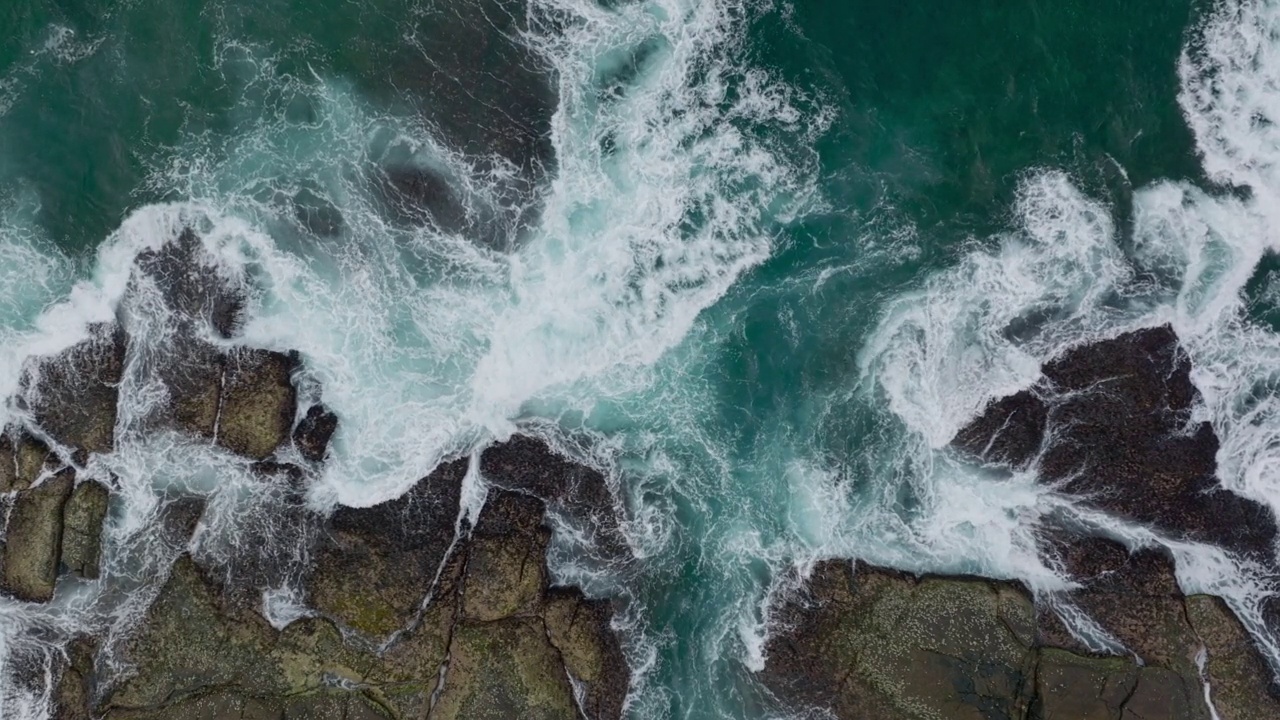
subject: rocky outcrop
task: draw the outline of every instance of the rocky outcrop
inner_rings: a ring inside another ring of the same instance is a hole
[[[607,557],[618,559],[626,557],[629,551],[619,525],[619,516],[610,490],[604,476],[597,470],[574,462],[555,452],[543,440],[526,436],[515,436],[509,440],[486,449],[481,455],[480,468],[485,478],[501,487],[531,494],[546,500],[551,507],[571,521],[579,523],[592,534],[596,545]]]
[[[101,557],[101,539],[103,524],[108,510],[109,492],[107,487],[97,481],[90,480],[79,483],[72,492],[63,512],[63,528],[61,562],[66,569],[86,579],[95,579],[99,577]]]
[[[921,577],[844,561],[823,561],[813,571],[805,596],[790,599],[778,612],[779,631],[769,640],[763,680],[786,704],[828,709],[841,719],[931,720],[1011,718],[1103,720],[1208,720],[1211,715],[1195,659],[1203,648],[1216,711],[1222,720],[1280,717],[1280,703],[1268,691],[1268,678],[1237,620],[1218,601],[1200,596],[1184,599],[1173,584],[1172,567],[1153,556],[1138,554],[1125,566],[1110,572],[1110,585],[1097,589],[1095,608],[1111,603],[1110,613],[1098,619],[1103,628],[1124,639],[1136,655],[1094,656],[1055,646],[1042,630],[1041,616],[1028,593],[1020,584],[965,577]],[[1131,602],[1140,606],[1131,614],[1125,607]]]
[[[1190,363],[1168,326],[1134,332],[1109,340],[1075,348],[1045,364],[1041,381],[1031,389],[991,402],[982,415],[958,433],[952,445],[990,464],[1034,468],[1039,480],[1119,518],[1144,524],[1174,537],[1212,543],[1237,552],[1268,560],[1275,556],[1276,522],[1268,508],[1223,489],[1215,476],[1218,441],[1208,422],[1192,423],[1189,411],[1199,395],[1190,379]]]
[[[367,509],[343,509],[330,521],[336,544],[319,557],[309,588],[320,616],[301,619],[277,632],[255,613],[226,600],[221,586],[187,556],[181,558],[125,653],[137,670],[97,708],[109,719],[211,717],[326,718],[523,718],[612,720],[620,717],[630,674],[610,625],[609,604],[587,599],[575,590],[549,587],[544,554],[549,533],[543,524],[544,504],[531,496],[503,491],[488,499],[473,532],[452,543],[459,494],[437,503],[465,475],[465,460],[443,466],[407,497]],[[399,632],[381,652],[342,633],[344,627],[363,633]],[[444,534],[424,531],[424,524],[448,519]],[[575,681],[583,691],[581,707],[573,689]]]
[[[466,459],[445,463],[399,498],[367,509],[339,508],[329,520],[326,537],[316,552],[316,566],[307,583],[312,605],[350,628],[375,638],[385,636],[410,623],[426,596],[452,544],[460,500],[461,484],[467,468]]]
[[[271,454],[289,438],[296,412],[297,398],[291,375],[298,363],[296,357],[275,352],[244,348],[227,354],[222,382],[216,442],[231,451],[255,459],[263,459]]]
[[[292,377],[300,362],[296,355],[253,348],[215,345],[212,338],[231,339],[239,333],[248,296],[234,278],[225,276],[193,230],[187,228],[171,242],[158,249],[145,251],[136,258],[129,300],[140,305],[149,322],[162,322],[165,327],[165,346],[146,348],[143,370],[161,383],[168,392],[168,402],[153,413],[152,423],[209,439],[233,452],[258,460],[268,457],[288,439],[295,419],[297,399]],[[139,327],[130,332],[153,333],[156,329]]]
[[[70,571],[88,579],[98,578],[101,553],[101,533],[107,509],[108,489],[91,479],[76,486],[74,469],[67,467],[30,488],[16,493],[5,536],[3,555],[3,572],[0,576],[0,589],[16,598],[31,602],[46,602],[52,598],[60,572]]]
[[[63,511],[74,485],[75,477],[73,470],[67,469],[18,494],[14,503],[5,536],[3,573],[0,577],[0,589],[21,600],[33,602],[46,602],[52,598],[58,574],[63,534]]]
[[[90,328],[90,337],[57,355],[34,360],[24,369],[23,385],[18,404],[29,409],[35,421],[45,432],[83,457],[90,453],[108,453],[113,449],[117,410],[118,388],[123,372],[125,348],[124,334],[117,325],[101,325]]]
[[[16,492],[27,489],[36,482],[48,462],[56,462],[51,456],[48,447],[21,428],[9,427],[0,436],[0,493]]]

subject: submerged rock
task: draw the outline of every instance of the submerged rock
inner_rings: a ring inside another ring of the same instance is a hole
[[[119,386],[123,372],[125,349],[124,332],[117,325],[91,327],[90,337],[55,356],[38,359],[24,369],[21,400],[30,410],[37,424],[50,436],[79,454],[94,453],[109,453],[113,449]]]
[[[315,568],[307,584],[312,605],[347,626],[374,637],[385,636],[407,625],[414,617],[444,562],[454,536],[454,527],[458,514],[462,479],[466,475],[467,461],[463,459],[441,465],[402,497],[366,509],[339,508],[328,521],[328,537],[317,550]]]
[[[427,8],[412,20],[414,41],[402,62],[395,62],[389,70],[393,85],[402,98],[405,91],[419,101],[424,115],[452,149],[481,160],[495,154],[529,177],[538,178],[554,164],[554,149],[551,142],[551,121],[558,103],[553,71],[546,59],[526,44],[522,36],[527,27],[527,9],[509,0],[479,0],[469,3]]]
[[[1191,422],[1190,409],[1199,396],[1190,379],[1190,363],[1168,326],[1137,331],[1112,339],[1072,349],[1044,365],[1042,380],[1030,389],[990,403],[982,415],[958,433],[952,445],[991,464],[1034,468],[1039,480],[1117,517],[1144,524],[1175,537],[1211,543],[1227,549],[1265,559],[1274,558],[1277,522],[1265,506],[1224,489],[1215,477],[1218,440],[1208,422]]]
[[[133,279],[134,291],[138,290],[139,283],[144,282],[157,291],[164,305],[171,314],[170,321],[176,325],[177,334],[182,337],[198,337],[203,335],[202,328],[207,327],[223,338],[231,338],[239,333],[246,301],[245,291],[219,268],[214,257],[207,252],[194,229],[187,227],[172,241],[155,250],[144,250],[134,259],[138,273]]]
[[[83,481],[75,487],[64,509],[64,524],[62,542],[61,561],[67,569],[87,579],[95,579],[99,576],[101,557],[101,533],[108,508],[109,492],[106,486],[96,481]]]
[[[763,680],[780,698],[793,706],[827,708],[838,718],[893,720],[1027,718],[1208,720],[1211,716],[1195,660],[1202,647],[1207,654],[1207,672],[1218,716],[1223,720],[1280,717],[1280,702],[1267,692],[1269,674],[1249,646],[1242,626],[1220,602],[1200,596],[1184,599],[1172,583],[1172,568],[1157,554],[1138,553],[1081,602],[1094,610],[1105,610],[1098,622],[1121,639],[1138,655],[1098,656],[1057,646],[1051,634],[1044,633],[1030,594],[1020,584],[967,577],[920,577],[845,561],[826,561],[816,566],[804,596],[791,599],[779,610],[778,631],[768,642]]]
[[[5,537],[3,572],[0,576],[0,589],[21,600],[32,602],[46,602],[53,597],[57,578],[63,539],[63,511],[75,483],[75,472],[69,467],[32,488],[19,493],[12,509]]]

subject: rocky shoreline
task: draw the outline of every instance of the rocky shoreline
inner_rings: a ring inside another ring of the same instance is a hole
[[[171,245],[138,260],[135,283],[172,321],[168,346],[143,358],[131,354],[138,329],[123,322],[93,328],[89,338],[57,356],[30,362],[14,406],[29,420],[0,432],[0,497],[6,505],[0,591],[26,603],[54,602],[64,578],[103,578],[103,527],[110,511],[114,479],[91,476],[92,455],[112,451],[123,433],[173,432],[220,448],[282,494],[296,556],[306,558],[295,579],[301,605],[269,622],[260,593],[279,580],[270,562],[246,574],[205,564],[193,541],[206,507],[197,495],[177,499],[161,513],[177,556],[144,617],[106,654],[104,637],[72,637],[53,673],[54,717],[71,720],[504,718],[614,720],[622,717],[633,678],[614,621],[616,605],[552,583],[547,564],[551,514],[586,537],[600,559],[625,564],[630,558],[616,501],[602,473],[561,456],[537,437],[519,436],[442,464],[398,499],[316,515],[302,501],[309,473],[325,461],[340,421],[301,380],[306,371],[298,355],[235,345],[244,297],[202,259],[199,238],[187,231]],[[801,592],[780,602],[760,678],[787,712],[813,710],[859,720],[1133,719],[1246,720],[1280,717],[1272,671],[1229,606],[1216,597],[1182,594],[1173,555],[1159,545],[1120,544],[1102,528],[1066,514],[1043,521],[1040,554],[1078,584],[1072,592],[1040,598],[1018,583],[971,577],[920,577],[834,558],[816,565]],[[1197,395],[1173,330],[1157,327],[1075,349],[1046,364],[1037,386],[992,404],[954,439],[953,450],[997,473],[1035,468],[1039,481],[1094,512],[1148,529],[1160,538],[1209,544],[1261,565],[1274,565],[1276,524],[1267,508],[1219,488],[1214,475],[1217,440],[1208,424],[1191,422]],[[119,423],[119,391],[137,364],[166,398],[142,417]],[[487,498],[476,508],[467,486],[473,468],[484,480]]]
[[[1181,592],[1173,556],[1161,546],[1129,547],[1105,537],[1106,529],[1069,517],[1050,517],[1041,526],[1040,554],[1077,584],[1077,589],[1057,597],[1036,597],[1020,583],[969,577],[915,576],[837,559],[818,563],[801,595],[788,598],[777,611],[778,630],[769,641],[763,681],[786,705],[827,710],[842,719],[927,720],[978,719],[1166,720],[1257,720],[1280,717],[1280,699],[1273,673],[1240,621],[1220,598]],[[1197,399],[1189,363],[1170,327],[1135,332],[1072,350],[1044,365],[1042,380],[1031,389],[995,401],[953,440],[955,449],[996,472],[1033,468],[1039,481],[1103,516],[1145,527],[1163,538],[1206,543],[1268,566],[1274,564],[1276,524],[1267,508],[1220,488],[1214,476],[1218,441],[1208,423],[1192,423],[1190,410]],[[1072,630],[1066,615],[1083,614],[1113,647],[1101,649]]]
[[[447,461],[400,498],[369,508],[341,508],[325,518],[304,508],[305,463],[323,464],[340,419],[319,403],[300,409],[298,356],[219,342],[235,338],[244,297],[205,260],[198,236],[187,230],[174,243],[138,258],[132,291],[157,306],[149,311],[171,320],[167,344],[147,357],[132,356],[135,333],[124,323],[92,327],[89,338],[56,356],[29,362],[15,406],[31,420],[0,433],[0,489],[7,507],[0,590],[18,600],[40,604],[53,600],[63,578],[97,579],[101,574],[102,541],[113,488],[83,475],[94,454],[111,452],[117,444],[119,397],[127,362],[143,363],[144,380],[163,387],[164,401],[123,429],[134,433],[174,432],[224,449],[293,499],[290,521],[306,528],[290,537],[312,561],[302,571],[306,607],[281,628],[264,618],[261,590],[280,580],[269,566],[247,580],[224,568],[202,566],[199,554],[180,552],[149,609],[104,665],[104,637],[73,637],[54,674],[53,717],[70,719],[265,718],[579,718],[620,719],[632,676],[613,625],[614,606],[571,587],[552,586],[546,558],[551,533],[547,511],[594,531],[602,551],[622,562],[629,555],[604,476],[558,455],[540,440],[520,436],[487,448],[478,460],[490,489],[472,525],[462,505],[469,458]],[[195,495],[174,500],[160,516],[178,548],[193,548],[205,502]]]

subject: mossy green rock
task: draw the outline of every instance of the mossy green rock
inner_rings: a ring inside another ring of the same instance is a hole
[[[109,492],[105,485],[95,481],[85,481],[76,486],[64,508],[64,529],[62,541],[62,563],[71,571],[87,579],[95,579],[99,576],[101,555],[101,533],[108,508]]]
[[[291,377],[296,361],[286,354],[242,347],[227,355],[218,420],[217,442],[231,451],[255,459],[265,459],[289,438],[296,412],[297,396]]]
[[[32,602],[48,602],[54,594],[61,552],[63,533],[63,509],[72,492],[75,480],[74,470],[66,469],[36,486],[18,494],[11,513],[5,539],[3,575],[0,579],[0,588],[19,599]]]
[[[431,713],[432,720],[508,720],[515,717],[524,720],[576,720],[579,716],[574,701],[572,689],[561,665],[558,651],[548,642],[546,630],[540,620],[532,618],[514,618],[475,626],[465,625],[455,630],[445,683],[437,705]]]
[[[188,555],[182,556],[174,565],[169,579],[150,609],[139,633],[128,645],[127,658],[136,666],[136,674],[127,680],[111,698],[111,705],[120,708],[155,708],[201,694],[209,687],[237,686],[254,695],[284,694],[290,689],[280,668],[268,655],[273,640],[271,627],[253,617],[230,619],[224,614],[215,589]]]
[[[11,427],[0,434],[0,493],[14,492],[27,489],[37,481],[47,462],[53,461],[49,449],[41,442],[23,430]]]
[[[1204,595],[1193,595],[1186,599],[1187,617],[1205,648],[1205,672],[1212,691],[1212,698],[1220,720],[1268,720],[1280,717],[1280,703],[1273,688],[1270,670],[1251,643],[1247,634],[1225,603],[1220,598]]]
[[[820,562],[809,581],[809,598],[788,603],[779,612],[781,631],[769,640],[763,680],[787,705],[827,709],[842,720],[932,720],[1016,718],[1067,720],[1210,720],[1197,674],[1181,658],[1194,656],[1196,645],[1174,646],[1178,640],[1194,642],[1185,628],[1158,642],[1172,654],[1168,665],[1139,663],[1131,657],[1091,657],[1038,644],[1035,609],[1028,592],[1017,584],[966,577],[917,577],[859,564],[855,573],[849,562]],[[1157,624],[1155,633],[1168,630]]]

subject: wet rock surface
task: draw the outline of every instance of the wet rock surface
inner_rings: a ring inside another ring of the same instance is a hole
[[[0,493],[5,493],[25,490],[35,483],[47,462],[54,461],[47,446],[24,430],[14,427],[8,427],[0,436]]]
[[[113,449],[117,413],[118,387],[123,373],[125,350],[125,335],[117,325],[100,325],[92,328],[89,338],[54,356],[37,359],[25,368],[19,404],[29,409],[35,421],[46,433],[82,456],[92,453],[108,453]]]
[[[338,427],[338,417],[321,403],[310,407],[293,432],[294,445],[304,457],[312,462],[320,462],[325,459],[330,442]]]
[[[3,571],[0,575],[0,589],[18,599],[33,602],[45,602],[52,599],[57,579],[63,539],[63,512],[74,486],[75,474],[73,470],[67,469],[18,494],[13,506],[5,536]]]
[[[1039,480],[1117,517],[1142,524],[1174,537],[1212,543],[1233,551],[1268,559],[1275,557],[1276,523],[1267,507],[1223,489],[1215,477],[1218,440],[1208,422],[1192,423],[1190,411],[1199,396],[1190,379],[1190,362],[1180,348],[1176,334],[1168,326],[1142,330],[1068,351],[1043,366],[1043,378],[1033,388],[991,403],[982,415],[958,433],[952,445],[991,464],[1019,467],[1034,466]]]
[[[297,394],[290,376],[298,363],[296,357],[272,351],[242,348],[228,354],[223,375],[216,441],[233,452],[255,459],[263,459],[270,455],[289,438],[296,412]]]
[[[1001,718],[1131,720],[1150,718],[1205,720],[1212,718],[1195,658],[1203,647],[1216,710],[1223,720],[1280,716],[1280,702],[1269,691],[1269,678],[1237,619],[1215,598],[1160,593],[1173,582],[1172,567],[1139,552],[1100,593],[1113,603],[1110,614],[1097,619],[1104,629],[1124,638],[1135,655],[1102,656],[1059,647],[1041,631],[1040,616],[1029,593],[1020,584],[967,577],[920,577],[846,561],[825,561],[816,567],[803,596],[791,599],[779,611],[780,630],[769,640],[763,680],[786,704],[831,710],[836,717],[925,720]],[[1122,605],[1130,601],[1148,607],[1130,615]],[[1147,584],[1155,584],[1130,595],[1117,589]]]
[[[553,450],[543,441],[534,437],[516,436],[505,442],[486,449],[481,455],[480,466],[484,476],[501,487],[531,494],[544,499],[571,522],[577,522],[591,532],[601,551],[614,558],[626,557],[628,550],[618,522],[618,516],[612,495],[604,476],[597,470],[571,461]]]
[[[109,490],[104,484],[88,479],[78,484],[72,492],[64,508],[61,562],[66,569],[86,579],[96,579],[100,573],[102,528],[108,510]]]
[[[443,464],[402,497],[368,508],[339,508],[326,522],[304,590],[316,615],[299,619],[277,631],[254,608],[236,600],[221,578],[183,554],[123,653],[135,670],[83,709],[113,720],[140,718],[401,718],[523,718],[612,720],[621,717],[631,675],[612,625],[613,609],[609,602],[589,599],[574,588],[552,587],[545,557],[550,538],[545,501],[526,491],[492,489],[472,528],[459,514],[469,459],[463,458]],[[73,690],[78,679],[73,667],[64,674]]]

